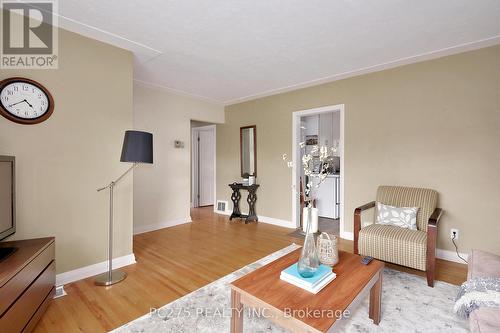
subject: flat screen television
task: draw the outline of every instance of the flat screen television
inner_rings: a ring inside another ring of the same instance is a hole
[[[11,156],[0,156],[0,240],[4,239],[9,236],[15,233],[16,227],[15,196],[15,157]]]

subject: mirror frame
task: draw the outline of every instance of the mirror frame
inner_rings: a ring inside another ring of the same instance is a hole
[[[244,177],[243,170],[243,130],[253,128],[254,132],[254,176],[257,177],[257,138],[256,125],[250,125],[252,126],[248,126],[240,127],[240,169],[241,177]]]

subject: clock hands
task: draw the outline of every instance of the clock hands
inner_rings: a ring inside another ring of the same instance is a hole
[[[26,101],[24,100],[16,103],[14,103],[9,105],[9,107],[11,107],[24,102]]]
[[[11,107],[24,102],[28,104],[31,108],[33,108],[32,104],[31,104],[25,99],[16,103],[14,103],[8,106]]]

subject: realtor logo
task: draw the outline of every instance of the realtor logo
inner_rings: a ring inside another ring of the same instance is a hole
[[[1,26],[2,32],[1,52],[0,67],[6,69],[57,69],[58,64],[57,57],[58,44],[56,23],[57,15],[55,15],[56,1],[39,1],[35,0],[23,2],[1,0],[2,18]]]

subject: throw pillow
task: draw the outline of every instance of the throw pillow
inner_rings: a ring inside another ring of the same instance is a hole
[[[381,224],[392,225],[413,230],[417,230],[416,219],[417,214],[419,207],[396,207],[383,204],[377,201],[377,212],[376,223]]]

